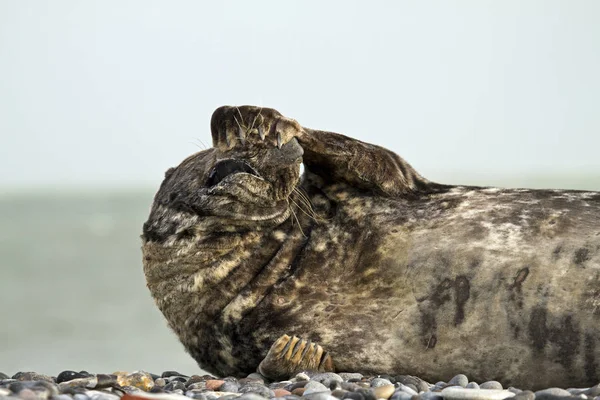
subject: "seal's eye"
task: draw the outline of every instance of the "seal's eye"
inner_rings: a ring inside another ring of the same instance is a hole
[[[210,187],[215,185],[222,181],[226,177],[233,174],[238,173],[248,173],[257,176],[259,176],[257,172],[249,165],[243,161],[239,160],[231,159],[227,159],[218,162],[213,168],[209,175],[208,180],[207,178],[206,186]]]

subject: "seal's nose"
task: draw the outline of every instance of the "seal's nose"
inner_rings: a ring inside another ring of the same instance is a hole
[[[270,165],[287,165],[299,162],[301,162],[304,151],[298,142],[296,138],[292,138],[291,140],[286,143],[282,145],[281,150],[276,147],[269,150],[267,157],[268,163]]]

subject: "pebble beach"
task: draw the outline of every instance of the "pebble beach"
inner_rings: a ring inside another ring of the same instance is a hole
[[[86,371],[62,371],[56,377],[30,372],[19,372],[10,376],[0,372],[0,399],[45,400],[147,400],[155,399],[170,400],[263,400],[267,399],[286,400],[306,399],[311,400],[340,400],[344,399],[359,400],[500,400],[510,398],[514,400],[548,400],[587,399],[600,400],[600,384],[587,388],[550,388],[534,392],[513,387],[504,387],[498,381],[472,382],[465,374],[458,374],[447,382],[430,383],[414,376],[405,375],[393,376],[364,376],[359,373],[321,373],[301,372],[283,381],[272,382],[256,372],[240,379],[232,377],[218,378],[208,375],[187,375],[174,371],[166,371],[159,375],[143,371],[129,372],[115,372],[111,374],[93,374]]]

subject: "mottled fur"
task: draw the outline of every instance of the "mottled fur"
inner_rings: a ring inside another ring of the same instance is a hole
[[[438,185],[423,178],[399,156],[383,148],[333,133],[308,129],[270,109],[246,106],[218,108],[211,122],[214,147],[191,156],[169,172],[157,194],[143,234],[144,269],[150,291],[174,331],[201,367],[220,375],[239,375],[254,371],[274,341],[283,333],[316,341],[332,355],[338,370],[417,375],[432,381],[444,380],[461,371],[476,381],[495,380],[525,388],[587,386],[600,382],[600,193],[559,190],[524,190]],[[303,177],[299,175],[300,161],[306,166]],[[237,168],[247,171],[227,174]]]

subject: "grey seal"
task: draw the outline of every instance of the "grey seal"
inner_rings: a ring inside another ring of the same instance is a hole
[[[194,154],[167,172],[143,229],[143,261],[147,285],[155,301],[188,352],[202,368],[219,375],[241,375],[258,370],[273,378],[301,369],[356,371],[365,373],[417,375],[431,381],[446,380],[460,372],[477,381],[494,380],[524,388],[591,386],[600,380],[600,193],[589,191],[512,189],[445,185],[429,181],[416,172],[404,159],[387,149],[334,133],[310,129],[272,109],[249,106],[217,108],[210,123],[214,147]]]

